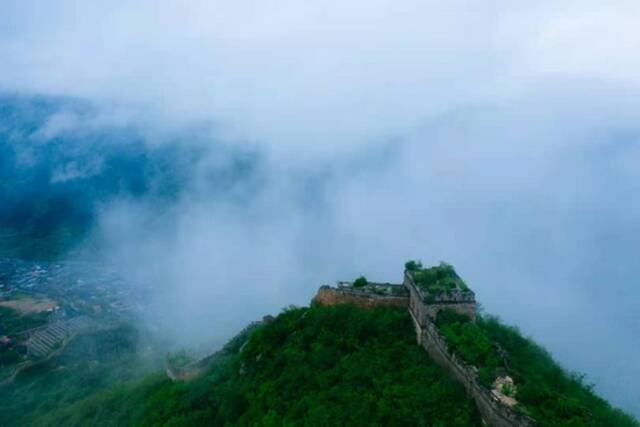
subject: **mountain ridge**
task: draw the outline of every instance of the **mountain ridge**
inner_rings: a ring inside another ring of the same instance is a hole
[[[555,362],[546,350],[520,334],[517,328],[504,325],[496,317],[474,312],[471,317],[467,306],[476,301],[465,298],[459,311],[453,310],[448,291],[462,290],[473,294],[448,264],[429,268],[406,269],[404,278],[423,284],[427,292],[420,295],[428,306],[422,314],[407,298],[405,307],[397,306],[398,289],[382,290],[396,285],[365,282],[341,282],[337,288],[322,286],[309,307],[289,307],[274,318],[268,317],[247,327],[222,349],[200,362],[188,364],[183,376],[156,374],[119,390],[108,390],[52,415],[49,421],[70,417],[82,425],[88,416],[101,408],[127,404],[128,399],[139,405],[131,416],[118,410],[120,423],[138,425],[405,425],[470,426],[489,421],[495,426],[639,426],[639,422],[596,395],[581,375],[567,372]],[[318,298],[329,289],[346,300]],[[97,425],[108,424],[110,419],[106,414],[104,419],[94,420]],[[458,283],[452,287],[447,277]],[[455,372],[464,368],[463,376]],[[429,295],[435,289],[440,295]]]

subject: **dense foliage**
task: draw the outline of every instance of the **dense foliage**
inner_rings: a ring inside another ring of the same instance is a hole
[[[547,351],[530,340],[523,337],[516,328],[503,325],[496,317],[481,317],[477,322],[494,343],[498,343],[508,356],[509,371],[518,385],[517,398],[527,409],[532,417],[539,421],[541,425],[556,426],[635,426],[639,425],[632,417],[615,408],[594,393],[591,385],[585,384],[583,376],[567,372],[555,362]]]
[[[476,322],[472,322],[466,317],[445,309],[438,317],[437,323],[450,349],[467,362],[479,368],[480,381],[487,385],[491,384],[500,370],[504,370],[514,379],[516,386],[515,397],[522,406],[522,409],[542,426],[639,426],[631,417],[612,407],[604,400],[594,394],[590,385],[585,384],[582,376],[568,373],[557,364],[545,350],[530,340],[523,337],[516,328],[505,326],[494,317],[479,316]]]
[[[70,425],[274,425],[374,425],[461,426],[480,425],[477,412],[462,388],[431,362],[425,352],[416,345],[411,323],[406,310],[380,307],[369,311],[346,306],[294,308],[285,311],[272,322],[257,328],[244,346],[241,339],[226,348],[206,374],[189,382],[172,382],[158,375],[148,377],[140,382],[99,394],[41,420],[43,424],[55,425],[63,420]]]
[[[46,323],[49,313],[45,312],[22,314],[10,307],[0,306],[0,336],[5,335],[15,335],[23,331],[37,327]]]
[[[459,314],[451,310],[444,310],[438,313],[437,324],[441,333],[448,345],[450,350],[458,355],[469,364],[478,367],[479,380],[486,386],[490,386],[496,378],[499,369],[504,367],[501,359],[489,335],[475,322],[471,322],[467,316]]]
[[[18,376],[13,384],[2,389],[0,404],[0,426],[39,426],[214,425],[401,425],[466,426],[481,425],[477,410],[461,386],[430,360],[426,352],[416,344],[411,320],[404,309],[385,307],[363,310],[347,304],[329,307],[291,308],[265,323],[248,327],[211,358],[202,374],[189,381],[171,382],[162,371],[139,378],[142,366],[153,366],[153,360],[145,358],[135,330],[125,326],[79,337],[59,356]],[[450,347],[464,359],[478,367],[487,385],[503,370],[515,380],[514,396],[520,403],[519,408],[538,421],[540,426],[639,426],[634,420],[595,395],[579,376],[565,373],[544,350],[525,338],[515,329],[503,325],[494,318],[480,316],[476,322],[444,310],[437,322]],[[184,354],[175,353],[172,361],[182,366],[187,359]]]
[[[363,287],[367,286],[368,282],[366,278],[363,276],[359,276],[358,279],[357,277],[353,283],[354,288],[355,287]]]
[[[458,288],[468,291],[468,288],[464,281],[460,278],[453,267],[449,264],[442,262],[437,266],[424,269],[419,261],[410,261],[405,264],[405,268],[412,273],[413,278],[417,286],[430,294],[436,295],[445,292]]]
[[[99,390],[110,389],[122,381],[129,381],[147,372],[149,368],[161,366],[162,358],[143,350],[141,338],[135,329],[128,325],[121,325],[113,328],[98,331],[77,337],[68,344],[63,353],[44,363],[32,367],[20,373],[11,384],[0,386],[0,426],[67,425],[66,419],[61,419],[56,422],[49,422],[48,417],[58,409],[79,401]]]

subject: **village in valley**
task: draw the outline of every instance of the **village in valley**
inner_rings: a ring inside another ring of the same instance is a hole
[[[39,262],[16,259],[0,259],[0,383],[11,379],[19,369],[47,359],[60,352],[73,337],[79,334],[109,327],[120,322],[132,319],[143,313],[151,288],[142,284],[127,282],[115,271],[95,262]]]

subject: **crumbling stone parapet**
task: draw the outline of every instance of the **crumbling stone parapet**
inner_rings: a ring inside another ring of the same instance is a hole
[[[406,292],[401,292],[405,295],[384,295],[373,293],[365,290],[361,290],[344,287],[335,288],[325,285],[320,288],[311,303],[317,303],[323,305],[348,304],[352,304],[362,308],[370,308],[376,306],[384,306],[407,307],[409,300]],[[400,285],[391,285],[395,287]]]

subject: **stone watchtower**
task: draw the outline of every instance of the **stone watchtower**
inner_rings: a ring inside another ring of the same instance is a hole
[[[476,318],[476,307],[475,295],[450,265],[445,263],[429,268],[423,268],[420,262],[410,261],[405,264],[403,285],[366,282],[357,286],[350,282],[339,282],[337,287],[322,286],[312,302],[324,305],[342,304],[346,303],[368,308],[381,305],[400,307],[408,307],[416,330],[417,341],[427,352],[434,361],[450,373],[454,379],[464,386],[467,392],[474,400],[484,421],[495,427],[535,427],[534,421],[503,403],[501,396],[480,383],[477,368],[466,363],[449,349],[436,324],[437,316],[440,311],[448,309],[469,317],[473,322]]]
[[[421,327],[426,326],[427,322],[435,322],[438,312],[444,309],[449,308],[474,320],[476,316],[476,307],[475,294],[467,286],[450,265],[442,263],[438,266],[424,269],[419,266],[413,266],[409,262],[404,273],[404,286],[409,290],[409,308],[415,319]]]

